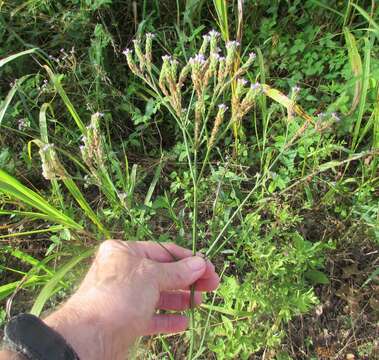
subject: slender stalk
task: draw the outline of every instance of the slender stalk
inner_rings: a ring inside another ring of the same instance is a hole
[[[198,236],[197,231],[198,204],[198,194],[197,190],[198,186],[197,181],[197,150],[195,146],[194,163],[194,179],[193,210],[192,235],[192,252],[194,257],[196,254],[196,245]],[[192,360],[193,356],[195,337],[195,309],[194,305],[195,285],[192,285],[190,291],[191,291],[190,298],[190,325],[191,329],[190,344],[189,354],[188,359]]]
[[[194,144],[194,153],[193,176],[193,210],[192,233],[192,253],[194,257],[196,254],[196,247],[198,236],[197,222],[198,216],[198,180],[197,173],[198,163],[197,165],[199,139],[195,137],[197,136],[195,133]],[[195,291],[195,284],[192,284],[190,291],[191,291],[190,298],[190,321],[191,329],[190,346],[188,359],[192,360],[193,356],[195,340],[195,305],[194,301]]]

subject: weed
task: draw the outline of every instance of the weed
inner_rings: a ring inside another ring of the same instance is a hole
[[[340,343],[335,353],[340,356],[345,349],[365,357],[375,353],[374,342],[360,326],[360,319],[350,320],[343,309],[350,300],[337,294],[356,294],[358,288],[363,294],[356,304],[369,319],[377,273],[377,263],[371,259],[378,243],[378,152],[379,145],[378,68],[378,10],[369,2],[282,1],[276,2],[178,1],[126,2],[110,0],[75,2],[16,1],[12,9],[8,3],[0,4],[0,37],[2,44],[0,66],[0,221],[0,299],[19,309],[38,313],[65,298],[86,268],[85,263],[102,239],[173,241],[212,258],[223,277],[221,286],[198,311],[191,310],[191,331],[182,335],[182,339],[157,337],[141,357],[167,356],[172,358],[314,358],[330,349],[319,343],[327,326],[338,335],[349,325],[362,340],[354,345]],[[360,277],[345,279],[341,257],[364,271]],[[311,312],[316,304],[318,314],[323,308],[327,321]],[[316,329],[314,333],[304,332],[303,321]],[[307,335],[301,339],[290,333],[294,326],[296,333]],[[212,25],[220,30],[202,35]],[[329,319],[348,318],[349,324]],[[0,322],[5,318],[5,311],[0,311]],[[350,249],[360,249],[361,257]]]

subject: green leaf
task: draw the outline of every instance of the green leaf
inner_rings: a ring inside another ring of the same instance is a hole
[[[42,213],[48,216],[49,220],[61,224],[65,226],[79,230],[83,229],[81,225],[80,225],[68,216],[64,214],[49,204],[50,203],[41,196],[29,188],[25,186],[16,179],[4,171],[0,169],[0,192],[5,194],[12,198],[16,199],[21,202],[38,210]]]
[[[16,54],[11,55],[5,58],[0,60],[0,68],[5,65],[5,64],[14,60],[18,58],[19,57],[36,52],[38,50],[37,48],[33,48],[33,49],[26,50],[18,53]]]
[[[18,281],[10,283],[3,285],[0,286],[0,300],[4,300],[6,298],[19,288],[22,286],[24,287],[29,286],[36,285],[40,284],[44,282],[45,277],[37,276],[33,276],[24,281]]]
[[[43,288],[35,301],[30,313],[39,316],[41,313],[45,304],[54,293],[59,282],[63,279],[66,274],[70,271],[79,263],[83,260],[91,256],[96,250],[96,248],[93,248],[86,251],[85,252],[74,257],[57,271],[53,277],[49,280]]]
[[[312,283],[316,285],[317,284],[329,284],[330,282],[330,281],[326,274],[318,270],[312,269],[313,270],[309,270],[304,274],[306,278],[307,279]]]
[[[58,75],[53,73],[53,72],[49,67],[45,65],[44,67],[46,70],[49,76],[57,91],[71,115],[82,134],[85,135],[86,133],[86,129],[80,117],[72,103],[68,97],[66,93],[61,84],[61,76]]]
[[[1,105],[0,108],[0,126],[1,126],[3,119],[8,108],[15,94],[20,86],[27,78],[31,76],[32,75],[28,75],[16,80],[10,91],[8,93],[5,99]]]

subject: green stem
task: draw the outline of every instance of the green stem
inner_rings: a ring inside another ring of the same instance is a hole
[[[197,226],[198,208],[198,189],[197,166],[197,157],[198,153],[197,149],[198,143],[198,139],[194,139],[194,153],[193,176],[193,184],[194,188],[193,201],[193,210],[192,233],[192,252],[194,257],[196,254],[196,247],[198,236]],[[192,284],[190,291],[191,291],[190,298],[190,325],[191,329],[190,346],[188,359],[191,360],[193,357],[194,348],[195,340],[195,308],[194,304],[195,288],[195,284]]]

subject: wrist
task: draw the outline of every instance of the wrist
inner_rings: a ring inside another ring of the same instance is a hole
[[[108,319],[104,319],[97,309],[91,309],[89,302],[85,302],[83,306],[79,298],[75,297],[69,300],[64,306],[46,318],[44,322],[60,334],[70,345],[75,351],[81,360],[98,360],[109,359],[120,360],[125,359],[128,350],[133,343],[135,339],[124,338],[120,338],[121,331],[114,328],[113,324],[109,324]]]
[[[93,359],[95,360],[108,358],[105,353],[104,339],[98,319],[87,315],[73,308],[66,304],[60,309],[48,316],[44,321],[47,325],[59,333],[75,351],[81,360]]]
[[[4,351],[0,351],[0,360],[25,360],[25,357],[15,352],[8,350],[2,350]]]

